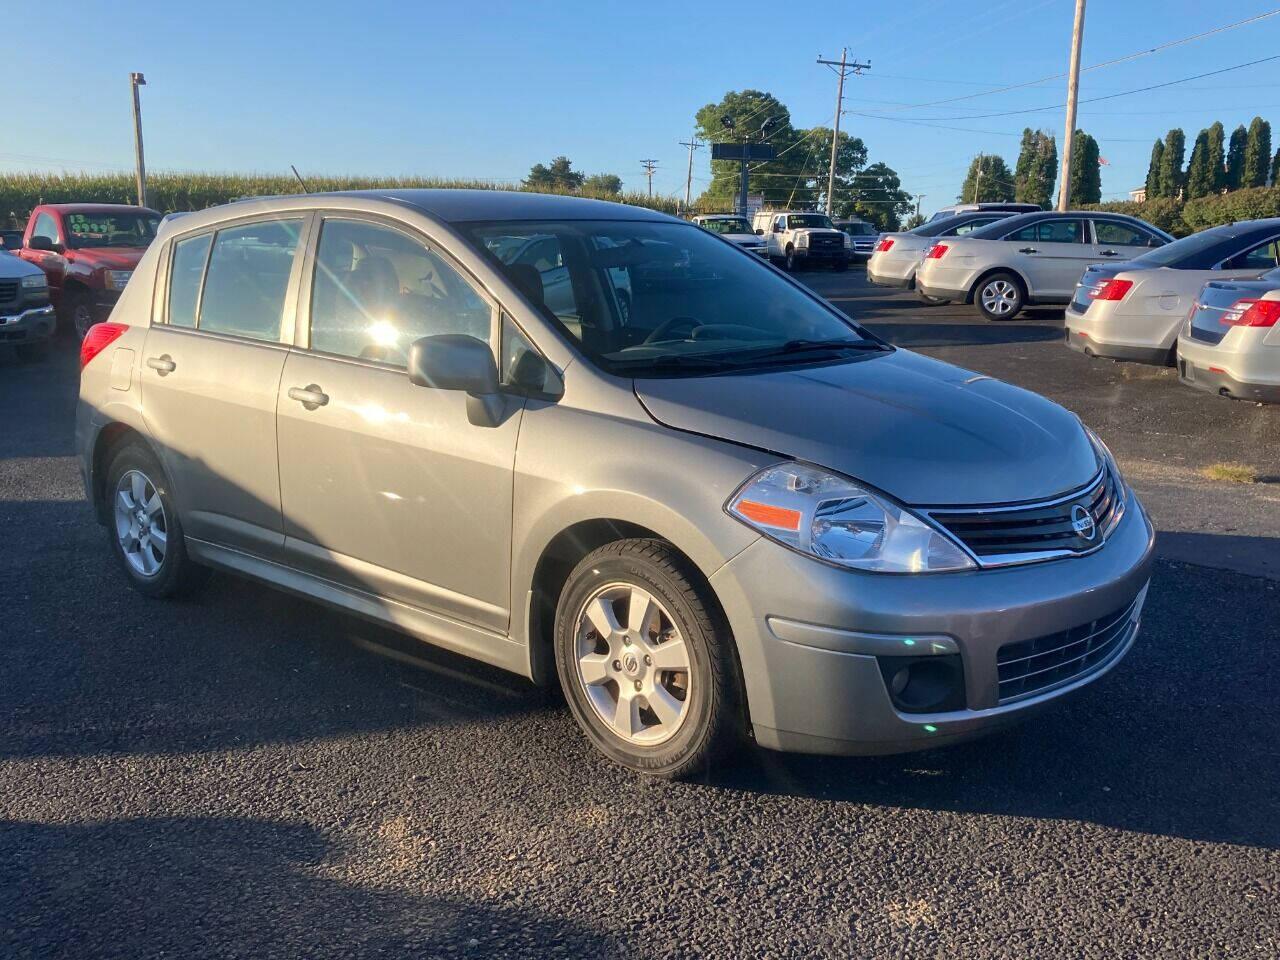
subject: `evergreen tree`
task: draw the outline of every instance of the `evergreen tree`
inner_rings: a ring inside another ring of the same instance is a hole
[[[1272,156],[1270,124],[1256,115],[1251,122],[1247,135],[1242,172],[1241,187],[1250,187],[1265,186],[1267,182],[1269,162]]]
[[[1002,158],[996,155],[981,154],[973,159],[961,189],[959,200],[963,202],[985,202],[1012,201],[1014,197],[1013,175]]]
[[[1271,163],[1270,174],[1270,182],[1272,186],[1280,186],[1280,149],[1277,149],[1276,153]]]
[[[1208,129],[1204,129],[1197,135],[1187,170],[1186,179],[1186,198],[1192,199],[1209,195],[1212,191],[1213,184],[1209,161]]]
[[[1226,161],[1224,180],[1224,185],[1227,190],[1234,190],[1239,188],[1242,184],[1245,152],[1247,139],[1247,132],[1243,125],[1239,125],[1231,134]]]
[[[1216,122],[1208,129],[1208,164],[1211,176],[1211,193],[1216,194],[1221,193],[1225,186],[1225,131],[1221,122]]]
[[[1160,165],[1160,197],[1177,198],[1184,184],[1183,162],[1185,155],[1185,133],[1179,128],[1174,128],[1167,133]]]
[[[1160,172],[1164,148],[1163,140],[1158,139],[1154,142],[1151,152],[1149,166],[1145,183],[1145,195],[1148,200],[1160,198]]]
[[[1081,130],[1076,130],[1073,139],[1073,157],[1069,197],[1069,206],[1075,208],[1085,204],[1094,204],[1101,202],[1101,188],[1099,150],[1096,140],[1090,135]]]
[[[1057,172],[1056,140],[1047,131],[1026,128],[1023,133],[1020,151],[1014,174],[1014,193],[1016,201],[1035,203],[1043,207],[1050,203]]]

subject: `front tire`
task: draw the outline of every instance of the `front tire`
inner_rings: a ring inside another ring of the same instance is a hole
[[[558,602],[555,630],[555,655],[560,682],[575,719],[594,746],[605,756],[635,772],[668,779],[686,779],[702,773],[742,742],[740,682],[732,639],[705,581],[667,542],[651,539],[630,539],[607,544],[588,555],[571,573]]]
[[[794,272],[797,268],[797,260],[793,247],[788,245],[785,252],[784,269],[789,272]]]
[[[129,443],[112,458],[106,474],[107,530],[112,550],[133,587],[145,595],[158,598],[185,595],[202,586],[210,573],[189,558],[180,520],[171,498],[163,469],[153,454],[139,443]]]
[[[984,318],[991,321],[1005,321],[1014,319],[1025,305],[1025,294],[1020,280],[1013,274],[1006,272],[999,272],[984,278],[975,289],[974,301]]]
[[[93,304],[88,294],[81,290],[73,290],[65,293],[63,298],[64,324],[74,335],[77,342],[82,341],[96,321],[94,314]]]
[[[49,343],[48,339],[19,344],[17,348],[17,355],[23,362],[38,362],[46,359],[49,354]]]
[[[836,272],[844,272],[848,270],[849,264],[848,260],[838,260],[833,263],[833,270]]]

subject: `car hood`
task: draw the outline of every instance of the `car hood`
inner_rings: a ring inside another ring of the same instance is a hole
[[[1074,414],[1036,394],[908,351],[898,350],[845,363],[720,376],[636,380],[635,392],[652,417],[666,426],[747,445],[817,464],[865,482],[911,505],[993,504],[1043,499],[1080,487],[1096,474],[1099,462],[1088,438]]]
[[[146,247],[103,247],[99,248],[81,248],[70,251],[71,257],[77,262],[97,268],[131,270],[135,268],[146,251]]]
[[[40,268],[12,254],[6,255],[0,253],[0,279],[12,279],[42,272]]]
[[[764,238],[753,233],[729,233],[721,235],[727,239],[739,244],[756,245],[764,243]]]

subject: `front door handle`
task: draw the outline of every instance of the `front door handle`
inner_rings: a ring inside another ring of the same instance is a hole
[[[158,372],[160,376],[164,376],[176,370],[176,364],[168,354],[164,354],[158,357],[148,358],[147,365]]]
[[[329,396],[323,392],[319,386],[313,383],[308,385],[304,388],[296,387],[289,388],[288,395],[291,399],[298,401],[308,410],[314,410],[329,403]]]
[[[1019,248],[1018,252],[1026,254],[1032,254],[1037,252],[1036,248],[1030,247]]]
[[[1119,252],[1112,250],[1105,250],[1100,252],[1100,256],[1112,257],[1119,255]]]

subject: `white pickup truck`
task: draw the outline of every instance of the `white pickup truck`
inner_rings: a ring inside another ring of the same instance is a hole
[[[765,238],[769,258],[775,262],[781,262],[787,270],[795,270],[807,263],[824,263],[836,270],[846,270],[852,255],[852,237],[835,228],[831,220],[823,214],[811,212],[783,211],[763,211],[755,214],[753,224],[756,234]]]
[[[766,242],[755,233],[745,217],[734,214],[705,214],[692,217],[691,222],[707,230],[718,234],[749,251],[763,256],[767,254]]]

